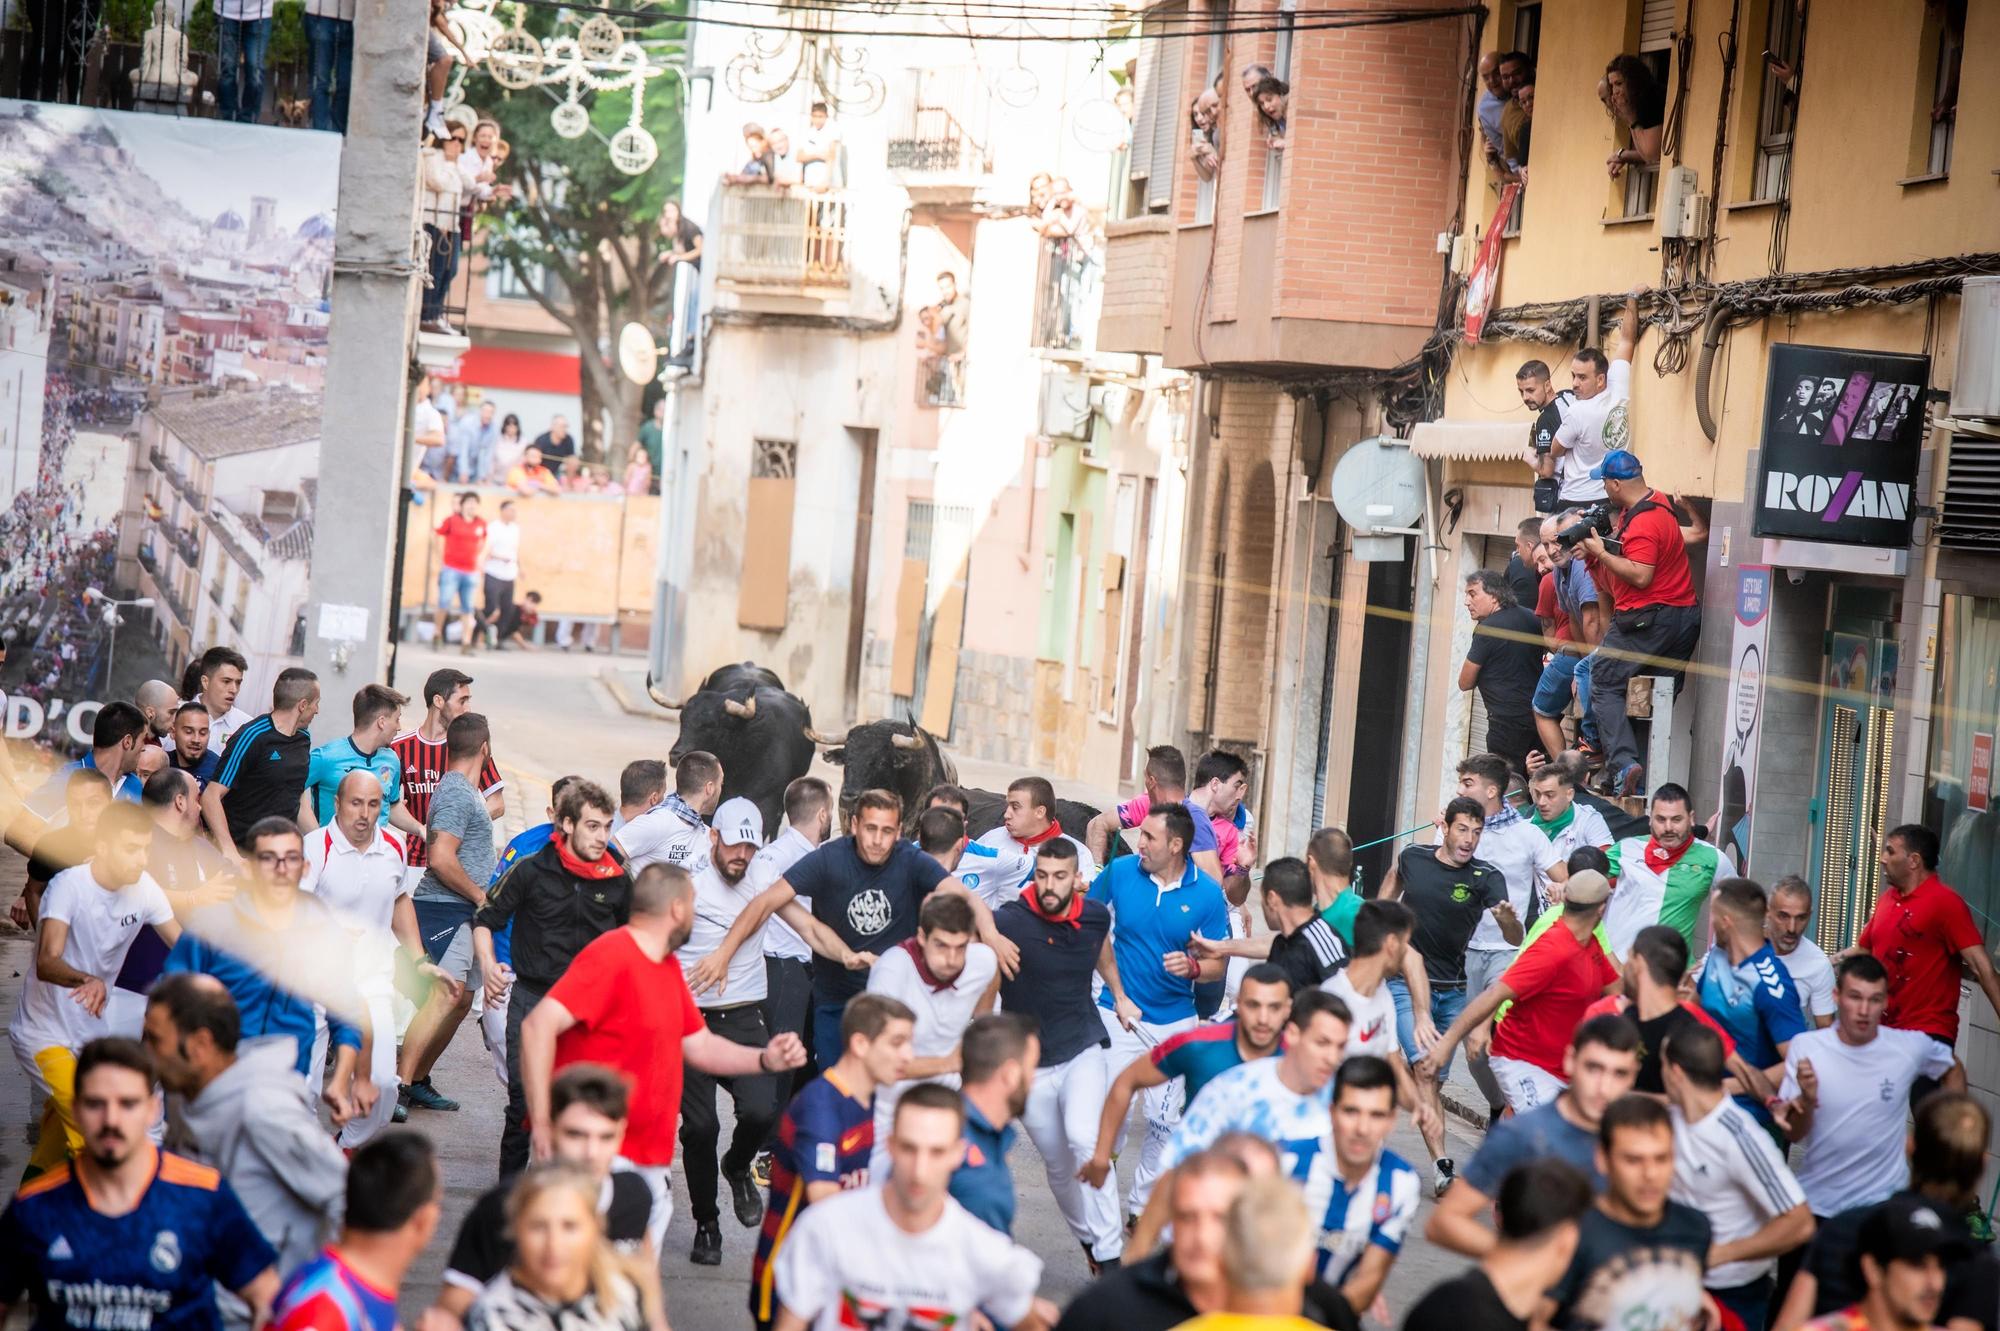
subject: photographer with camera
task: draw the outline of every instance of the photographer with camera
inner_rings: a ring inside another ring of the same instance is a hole
[[[1579,545],[1591,561],[1611,576],[1612,619],[1591,665],[1591,709],[1605,748],[1607,771],[1615,774],[1614,791],[1622,796],[1645,794],[1645,774],[1626,708],[1627,683],[1637,675],[1670,673],[1678,691],[1699,637],[1700,617],[1683,531],[1669,497],[1647,486],[1639,458],[1625,449],[1608,452],[1591,474],[1604,483],[1610,514],[1600,505],[1584,511],[1573,525],[1557,535],[1559,543]]]

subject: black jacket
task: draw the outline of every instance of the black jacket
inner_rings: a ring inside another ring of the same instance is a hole
[[[588,943],[629,921],[632,884],[627,872],[596,881],[577,878],[564,867],[554,842],[515,864],[492,889],[474,917],[475,925],[497,932],[513,921],[512,966],[519,981],[531,989],[547,991]],[[604,851],[622,867],[626,859],[614,844]]]
[[[1166,1331],[1198,1316],[1181,1287],[1168,1251],[1163,1251],[1109,1273],[1087,1287],[1066,1309],[1054,1331]],[[1302,1315],[1309,1321],[1341,1331],[1359,1331],[1359,1321],[1340,1292],[1317,1280],[1307,1288]]]

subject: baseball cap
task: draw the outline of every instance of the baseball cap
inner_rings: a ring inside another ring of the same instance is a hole
[[[717,810],[711,822],[723,845],[749,844],[760,847],[764,844],[762,814],[754,803],[741,796],[726,800]]]
[[[1601,904],[1607,900],[1611,887],[1607,877],[1594,870],[1584,869],[1571,874],[1562,887],[1564,902],[1585,906]]]
[[[1874,1257],[1878,1261],[1919,1262],[1932,1255],[1951,1258],[1966,1254],[1969,1237],[1960,1224],[1923,1196],[1912,1193],[1898,1193],[1882,1203],[1863,1220],[1857,1235],[1857,1253]]]
[[[1640,461],[1630,450],[1616,449],[1608,452],[1600,463],[1590,471],[1592,479],[1608,479],[1630,480],[1642,478],[1643,470]]]

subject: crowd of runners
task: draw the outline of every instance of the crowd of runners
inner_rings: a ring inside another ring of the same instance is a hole
[[[1879,901],[1854,947],[1830,957],[1814,940],[1807,883],[1731,877],[1678,784],[1618,803],[1587,791],[1579,754],[1539,762],[1522,788],[1502,756],[1459,763],[1457,793],[1379,885],[1357,885],[1353,840],[1329,826],[1298,847],[1258,847],[1235,762],[1152,749],[1141,797],[1086,827],[1060,827],[1047,779],[1014,781],[1001,826],[968,838],[969,793],[940,785],[911,809],[895,794],[793,779],[774,827],[708,752],[632,760],[612,790],[579,774],[555,782],[545,820],[506,837],[495,734],[461,670],[436,670],[415,699],[373,683],[341,707],[305,669],[282,671],[259,715],[238,704],[246,663],[218,647],[182,680],[101,708],[88,753],[47,777],[5,829],[32,858],[14,919],[35,937],[9,1039],[37,1101],[33,1160],[0,1221],[0,1306],[30,1302],[44,1331],[206,1331],[210,1327],[391,1331],[406,1274],[429,1248],[450,1254],[421,1331],[660,1331],[674,1320],[676,1278],[722,1263],[724,1222],[758,1230],[742,1317],[758,1327],[1117,1329],[1399,1325],[1421,1331],[2000,1330],[2000,1273],[1976,1198],[1991,1126],[1956,1054],[1963,980],[2000,1011],[2000,983],[1967,905],[1936,876],[1937,837],[1915,824],[1885,835]],[[443,1235],[441,1166],[429,1134],[479,1086],[436,1086],[432,1069],[470,1016],[508,1099],[491,1188]],[[1385,1305],[1384,1284],[1405,1246],[1424,1241],[1472,1262],[1404,1308]],[[1486,1105],[1477,1151],[1454,1159],[1441,1085],[1462,1051]],[[1075,1248],[1035,1252],[1012,1236],[1023,1195],[1047,1187]],[[1065,1308],[1042,1296],[1048,1267],[1089,1273]],[[661,1251],[674,1208],[692,1209],[692,1248]],[[1406,1119],[1426,1148],[1405,1160],[1387,1142]],[[1034,1143],[1039,1178],[1009,1160],[1018,1133]]]

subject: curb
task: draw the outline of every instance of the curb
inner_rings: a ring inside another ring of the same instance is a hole
[[[620,710],[631,716],[652,720],[676,720],[675,714],[660,707],[642,692],[636,698],[622,677],[623,673],[617,666],[605,665],[598,668],[596,678]]]
[[[1488,1129],[1490,1110],[1483,1098],[1475,1095],[1469,1097],[1462,1094],[1459,1089],[1447,1082],[1440,1090],[1440,1102],[1445,1113],[1460,1120],[1463,1125],[1484,1135]]]

